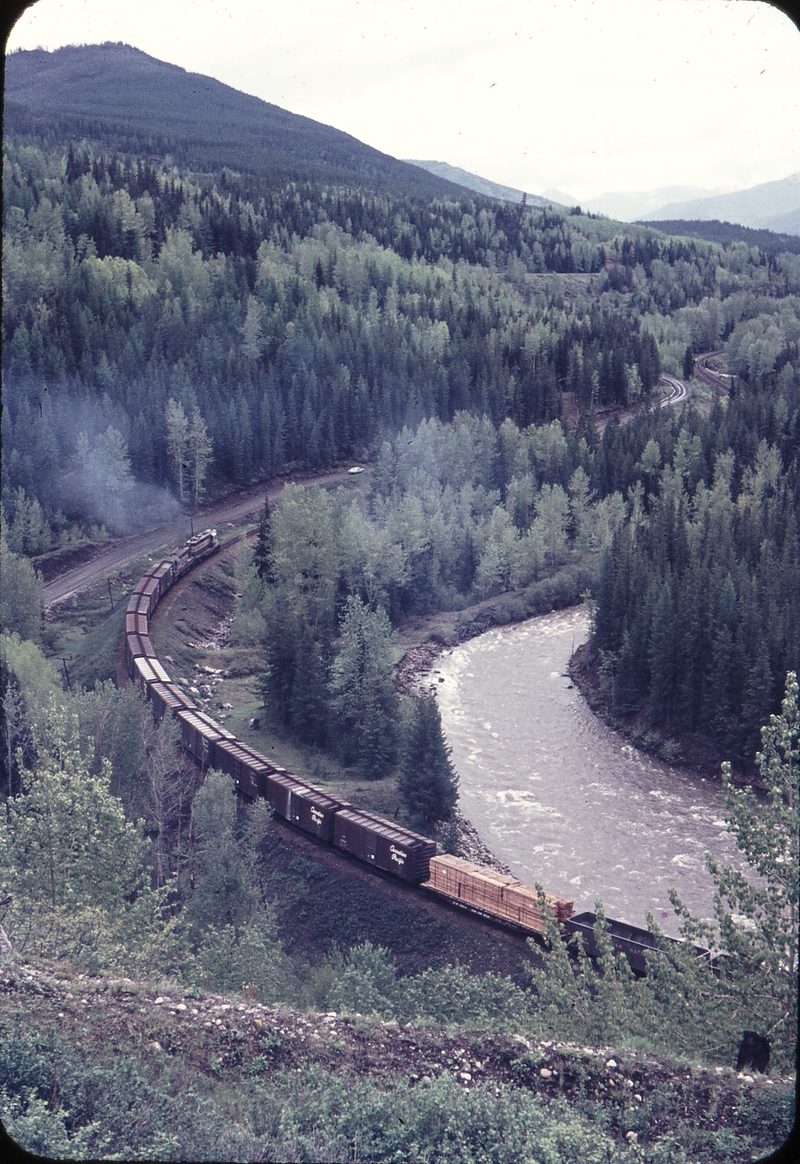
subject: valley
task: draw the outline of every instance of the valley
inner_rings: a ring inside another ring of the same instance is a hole
[[[2,512],[0,631],[0,1114],[13,1139],[45,1157],[345,1161],[621,1160],[646,1164],[720,1164],[763,1156],[790,1134],[797,1032],[798,672],[800,658],[800,259],[795,235],[702,218],[633,224],[489,183],[468,168],[404,162],[346,133],[121,42],[10,52],[4,106]],[[191,763],[201,750],[170,714],[158,722],[130,676],[133,647],[225,730],[329,794],[481,865],[508,870],[597,914],[591,958],[548,917],[534,940],[383,877],[274,817],[265,793],[243,798],[229,774]],[[162,561],[204,528],[216,528],[220,550],[177,580],[153,610],[125,612],[131,593]],[[650,930],[658,951],[636,976],[605,928],[606,914]],[[735,1067],[744,1031],[770,1041],[769,1071]],[[740,192],[769,217],[763,188]]]

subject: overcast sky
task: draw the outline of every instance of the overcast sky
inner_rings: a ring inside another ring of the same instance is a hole
[[[248,0],[37,0],[12,29],[8,50],[121,40],[158,58],[207,75],[297,113],[334,126],[395,157],[440,160],[534,194],[555,187],[585,201],[607,191],[640,191],[675,185],[696,185],[712,191],[739,189],[800,171],[800,32],[783,12],[758,0]]]

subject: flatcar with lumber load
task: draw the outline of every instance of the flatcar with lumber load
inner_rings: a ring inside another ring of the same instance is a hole
[[[537,889],[507,875],[456,856],[445,854],[431,857],[429,864],[429,879],[421,886],[471,911],[493,918],[500,918],[514,927],[524,931],[542,935],[546,933],[546,926]],[[545,902],[559,926],[563,926],[574,911],[573,902],[553,894],[544,893]]]

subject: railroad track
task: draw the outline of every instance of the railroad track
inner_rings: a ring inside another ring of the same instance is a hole
[[[670,395],[662,399],[659,403],[658,407],[663,408],[681,404],[689,398],[691,390],[689,386],[686,382],[666,373],[662,373],[660,377],[660,382],[665,384],[671,388]]]
[[[718,372],[709,367],[709,361],[724,355],[724,349],[717,349],[698,355],[694,360],[694,374],[696,378],[713,387],[720,397],[729,395],[732,376]]]

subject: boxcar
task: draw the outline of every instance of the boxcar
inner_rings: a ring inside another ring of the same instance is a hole
[[[184,694],[177,686],[169,682],[153,681],[148,688],[148,693],[155,717],[158,722],[168,713],[174,716],[181,710],[193,710],[195,706],[189,697]]]
[[[314,786],[299,782],[300,787],[291,792],[290,818],[293,823],[305,831],[329,843],[333,840],[334,825],[337,812],[353,807],[348,803]]]
[[[194,710],[177,712],[177,717],[181,722],[182,745],[197,761],[204,768],[214,768],[216,764],[216,742],[226,739],[233,739],[232,735],[201,712]]]
[[[250,756],[259,763],[267,766],[270,771],[274,771],[278,770],[274,764],[264,755],[255,748],[241,740],[237,740],[237,744],[242,751]]]
[[[149,634],[149,623],[146,615],[140,614],[134,610],[126,612],[125,621],[125,630],[126,634]]]
[[[154,567],[150,575],[157,579],[159,584],[159,599],[163,596],[173,583],[174,579],[174,562],[171,560],[163,560]]]
[[[132,678],[136,678],[135,667],[135,661],[140,658],[145,658],[155,661],[155,653],[149,637],[145,635],[134,634],[125,636],[125,648],[128,671]],[[153,678],[157,677],[154,673]]]
[[[153,664],[156,660],[143,655],[134,657],[132,661],[132,677],[138,684],[143,695],[149,698],[149,689],[152,684],[159,681],[159,677],[153,667]]]
[[[195,713],[199,721],[207,727],[211,732],[215,733],[221,737],[230,740],[235,740],[235,736],[205,712],[198,710]]]
[[[292,821],[292,796],[301,792],[305,786],[304,783],[283,769],[273,767],[271,771],[266,774],[266,784],[265,795],[273,810],[277,815],[288,821]]]
[[[243,749],[237,740],[219,739],[215,745],[215,767],[232,777],[239,792],[254,799],[266,795],[266,787],[267,777],[270,767],[265,760],[260,761]]]
[[[436,853],[436,842],[394,826],[369,813],[348,808],[337,812],[334,819],[334,845],[373,866],[381,869],[413,884],[419,883],[428,877],[430,860]]]
[[[153,668],[160,682],[165,683],[171,683],[171,678],[163,666],[157,658],[153,657],[150,661]]]
[[[425,887],[466,907],[501,919],[530,932],[545,934],[546,928],[536,889],[508,875],[447,854],[433,857],[430,861],[430,877]],[[545,899],[558,924],[563,925],[572,914],[574,906],[572,902],[547,892]]]

